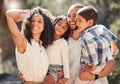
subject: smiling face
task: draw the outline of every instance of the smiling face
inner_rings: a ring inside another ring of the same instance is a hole
[[[58,21],[55,26],[55,35],[59,36],[60,37],[67,31],[69,27],[68,26],[66,19],[61,19],[63,20]]]
[[[31,26],[30,24],[32,34],[38,34],[42,33],[42,32],[44,29],[44,20],[42,15],[41,17],[41,15],[36,13],[36,14],[33,15],[31,19]]]
[[[86,20],[85,18],[80,15],[77,14],[76,16],[77,20],[77,26],[80,30],[80,32],[82,32],[93,25],[93,20],[91,19],[87,21]]]
[[[76,18],[76,14],[79,9],[80,8],[72,8],[68,10],[67,16],[67,20],[69,25],[71,29],[75,29],[76,27],[76,22],[77,22]]]

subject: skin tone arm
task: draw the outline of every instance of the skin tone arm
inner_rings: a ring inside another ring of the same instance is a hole
[[[115,67],[114,60],[109,60],[108,62],[101,72],[98,74],[99,78],[102,78],[109,75],[110,73],[114,71]],[[87,81],[88,80],[94,80],[95,79],[95,75],[91,73],[88,71],[84,71],[84,69],[81,69],[80,72],[79,76],[81,80]]]
[[[118,46],[117,46],[116,42],[111,42],[111,48],[112,54],[116,56],[119,52]]]
[[[18,9],[14,10],[10,9],[12,10],[8,10],[6,13],[6,16],[9,29],[12,35],[12,37],[17,48],[20,53],[23,53],[25,51],[26,47],[26,41],[22,35],[21,34],[15,22],[15,19],[17,21],[21,21],[24,19],[19,15],[22,13],[26,13],[26,11],[22,10],[16,10]]]

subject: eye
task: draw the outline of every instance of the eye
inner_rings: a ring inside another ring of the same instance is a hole
[[[67,28],[63,26],[62,29],[67,30]]]
[[[31,22],[35,22],[35,20],[33,19],[31,19]]]
[[[61,28],[64,29],[66,32],[68,30],[68,26],[66,25],[65,25]]]
[[[83,22],[79,19],[77,19],[78,22]]]
[[[66,16],[69,17],[70,17],[70,15]]]
[[[39,19],[38,23],[42,23],[41,19],[40,21]]]
[[[82,22],[80,19],[79,22]]]
[[[62,26],[60,25],[62,24],[58,23],[59,26]]]

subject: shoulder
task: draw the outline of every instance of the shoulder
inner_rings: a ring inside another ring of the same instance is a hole
[[[67,41],[63,38],[61,38],[60,41],[60,43],[67,43]]]
[[[63,48],[67,46],[68,46],[68,45],[67,41],[63,38],[61,38],[60,46],[64,47]]]
[[[81,38],[81,42],[87,44],[85,43],[89,44],[87,43],[93,43],[99,40],[98,36],[93,34],[94,33],[88,32]]]
[[[104,31],[109,29],[105,26],[100,24],[101,25],[95,25],[96,28],[95,29],[99,31]]]
[[[87,40],[88,41],[94,38],[96,36],[91,32],[86,32],[81,38],[81,40]]]

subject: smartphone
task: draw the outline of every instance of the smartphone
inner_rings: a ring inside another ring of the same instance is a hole
[[[28,13],[22,14],[21,14],[23,18],[29,18],[30,16],[30,11],[26,12]]]

